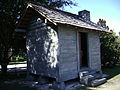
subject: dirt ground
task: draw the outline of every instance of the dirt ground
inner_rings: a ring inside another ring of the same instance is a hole
[[[108,80],[105,84],[102,85],[97,87],[98,88],[94,88],[91,90],[120,90],[120,78],[116,78]]]

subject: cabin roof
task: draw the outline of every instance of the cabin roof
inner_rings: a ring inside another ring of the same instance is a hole
[[[90,29],[98,31],[100,31],[111,32],[107,30],[106,29],[101,27],[95,23],[94,23],[91,21],[86,21],[83,19],[78,15],[74,14],[64,11],[56,9],[41,5],[42,4],[37,3],[33,3],[29,2],[27,7],[26,12],[27,12],[28,8],[31,8],[36,11],[44,17],[51,22],[56,25],[58,24],[62,24],[69,25],[82,28]],[[21,21],[18,26],[19,28],[20,24],[22,24],[22,21]],[[22,17],[23,19],[25,15],[26,16],[27,13],[25,13],[23,17]]]

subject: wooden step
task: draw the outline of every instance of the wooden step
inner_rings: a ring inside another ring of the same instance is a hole
[[[84,70],[80,71],[79,76],[81,85],[82,84],[83,84],[87,86],[96,86],[101,84],[105,82],[106,82],[106,78],[104,74],[101,73],[101,71],[95,70],[94,70],[86,69],[88,70]]]
[[[106,78],[100,78],[102,79],[98,79],[91,81],[90,86],[95,87],[104,83],[107,81]]]

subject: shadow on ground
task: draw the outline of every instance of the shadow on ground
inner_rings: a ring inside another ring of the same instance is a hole
[[[23,80],[24,81],[26,77],[26,73],[27,75],[26,71],[21,70],[17,70],[13,71],[15,70],[9,70],[14,72],[9,72],[5,75],[3,76],[0,71],[0,90],[37,90],[35,88],[31,88],[23,85],[22,84],[18,84]],[[115,66],[117,67],[109,68],[105,68],[103,69],[103,73],[108,74],[109,75],[109,79],[114,77],[118,75],[119,73],[120,75],[120,65]],[[75,89],[73,90],[94,90],[89,88],[89,87],[78,87]],[[14,81],[17,81],[17,79],[19,83],[15,83]]]
[[[33,88],[31,88],[27,86],[25,86],[21,84],[20,83],[20,82],[25,80],[26,76],[26,72],[22,71],[20,72],[9,72],[5,75],[2,75],[0,71],[0,90],[36,90]]]

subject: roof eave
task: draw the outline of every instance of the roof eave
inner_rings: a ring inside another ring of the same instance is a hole
[[[35,8],[30,4],[29,3],[27,7],[29,8],[29,7],[33,9],[43,16],[44,17],[49,21],[55,25],[57,25],[57,23],[56,23],[52,20],[48,18],[50,17],[48,17],[42,13],[37,9]]]
[[[87,29],[92,31],[101,32],[111,33],[113,32],[101,29],[96,29],[90,28],[79,26],[72,25],[70,24],[57,22],[58,26],[59,24],[71,26],[78,28],[82,28]]]

